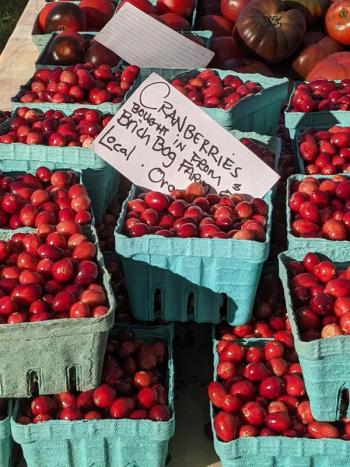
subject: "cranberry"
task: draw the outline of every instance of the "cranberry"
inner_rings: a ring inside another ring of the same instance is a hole
[[[259,392],[261,396],[267,398],[265,399],[273,400],[277,399],[282,393],[283,387],[282,382],[280,378],[276,376],[270,376],[272,377],[267,377],[261,381],[260,385],[259,386]]]
[[[282,412],[277,412],[275,413],[271,413],[266,415],[265,419],[265,423],[266,427],[278,433],[282,433],[289,429],[290,425],[291,425],[291,421],[289,416],[288,413]]]
[[[110,415],[114,418],[124,418],[128,417],[131,412],[135,409],[135,403],[133,399],[131,398],[126,397],[123,397],[116,399],[113,403],[110,408]]]
[[[67,407],[69,408],[65,408],[60,411],[59,416],[60,419],[63,420],[71,421],[80,420],[82,417],[81,411],[77,408],[71,407]]]
[[[115,399],[116,395],[116,393],[115,389],[111,387],[106,384],[102,384],[94,390],[93,397],[94,404],[99,408],[106,408],[110,407]]]
[[[221,411],[215,416],[213,421],[214,427],[216,434],[221,441],[227,442],[231,441],[236,438],[237,434],[237,424],[233,416],[225,412]]]
[[[140,389],[136,397],[138,405],[139,403],[140,408],[149,409],[156,404],[157,400],[157,395],[154,389],[147,387]]]
[[[55,403],[50,397],[46,396],[39,396],[34,399],[33,400],[31,404],[31,410],[34,415],[53,414],[57,411],[57,407]]]
[[[266,411],[261,404],[254,402],[248,402],[242,407],[241,411],[244,421],[250,425],[259,426],[263,425],[265,416],[266,416]]]

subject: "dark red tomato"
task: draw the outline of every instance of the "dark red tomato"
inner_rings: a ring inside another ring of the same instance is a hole
[[[52,10],[52,8],[56,6],[56,3],[54,2],[50,2],[52,3],[48,3],[43,7],[38,16],[38,22],[41,32],[44,32],[45,30],[45,26],[46,18],[50,10]]]
[[[75,64],[79,62],[81,58],[85,51],[85,44],[83,36],[82,36],[76,32],[64,31],[62,33],[55,35],[48,48],[47,55],[48,63],[53,64],[66,65]]]
[[[86,17],[84,13],[79,7],[78,5],[72,3],[58,2],[48,13],[46,17],[45,24],[45,32],[47,33],[66,30],[67,31],[85,31],[87,27],[86,21]]]
[[[310,81],[317,79],[337,80],[350,79],[350,52],[340,52],[336,53],[333,53],[317,64],[314,67],[307,76],[305,80]]]
[[[325,19],[325,28],[329,36],[340,43],[344,45],[350,45],[350,0],[339,0],[331,4],[331,5],[327,11]]]
[[[102,64],[107,64],[113,67],[117,65],[120,59],[116,54],[109,49],[98,42],[94,40],[91,40],[88,48],[85,54],[84,59],[84,63],[89,62],[96,66],[96,67]]]
[[[274,63],[279,62],[289,57],[300,45],[304,39],[306,28],[306,22],[304,16],[299,10],[295,9],[284,11],[280,0],[271,0],[267,1],[255,0],[251,0],[241,13],[236,22],[235,29],[247,47],[268,62]]]
[[[234,58],[239,58],[243,57],[244,51],[238,46],[234,40],[231,35],[229,36],[225,36],[215,37],[212,42],[211,49],[215,52],[215,56],[211,62],[210,66],[214,68],[220,68],[226,60]]]
[[[81,0],[79,5],[85,14],[87,20],[87,24],[88,30],[99,31],[113,16],[115,12],[115,8],[111,1],[107,0]]]
[[[308,25],[312,25],[318,22],[323,19],[329,5],[329,0],[282,0],[283,4],[285,5],[285,9],[290,9],[295,8],[300,10],[304,15]]]
[[[224,36],[231,35],[233,28],[233,22],[229,21],[229,20],[222,16],[216,15],[205,15],[199,17],[197,21],[197,26],[199,30],[212,30],[214,37]]]
[[[223,68],[234,71],[238,73],[256,73],[272,77],[273,73],[267,65],[261,62],[252,59],[246,58],[234,58],[226,60],[223,64]]]
[[[188,21],[184,17],[174,13],[170,12],[158,16],[158,20],[159,20],[168,26],[174,29],[184,29],[189,27],[190,25]]]
[[[185,17],[189,17],[192,13],[195,5],[195,0],[157,0],[157,6],[158,14],[169,13],[174,13],[181,16]]]
[[[251,1],[249,0],[221,0],[220,2],[220,6],[221,12],[223,16],[231,21],[236,21],[243,8]]]
[[[301,50],[298,55],[292,63],[292,68],[299,77],[304,80],[308,74],[316,64],[320,62],[325,58],[334,53],[342,51],[342,46],[334,40],[320,32],[311,32],[306,34]]]

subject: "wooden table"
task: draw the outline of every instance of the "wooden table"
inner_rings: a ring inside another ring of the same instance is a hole
[[[16,27],[0,57],[0,110],[11,110],[11,99],[17,92],[20,86],[30,79],[35,69],[34,64],[38,54],[36,46],[32,44],[31,37],[31,33],[36,15],[42,7],[44,0],[29,0],[29,1],[21,17],[18,22]]]

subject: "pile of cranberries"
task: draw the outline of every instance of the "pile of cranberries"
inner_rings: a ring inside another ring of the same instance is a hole
[[[95,244],[88,239],[82,232],[82,228],[72,220],[66,220],[58,223],[56,227],[46,224],[40,224],[35,233],[15,233],[8,241],[0,240],[0,324],[14,324],[24,322],[34,322],[52,319],[100,317],[108,312],[106,294],[99,281],[96,257],[97,250]]]
[[[350,127],[333,126],[327,130],[308,130],[301,135],[298,142],[299,153],[304,162],[306,174],[317,174],[330,175],[350,171]]]
[[[177,78],[172,80],[171,84],[178,90],[198,106],[210,107],[228,110],[238,103],[241,99],[261,92],[263,88],[260,84],[250,81],[245,82],[239,77],[232,75],[228,75],[221,79],[217,72],[211,69],[207,69],[186,80]]]
[[[291,229],[294,236],[306,238],[321,238],[341,241],[350,239],[350,180],[344,176],[339,175],[326,179],[318,179],[311,177],[305,177],[302,181],[298,181],[292,184],[291,190],[292,194],[288,203],[292,214],[291,221]]]
[[[307,341],[316,339],[333,337],[344,334],[350,334],[350,267],[338,267],[326,257],[313,253],[308,253],[302,261],[290,261],[287,267],[290,278],[290,285],[297,322],[300,328],[302,340]]]
[[[39,167],[36,171],[36,176],[29,173],[12,177],[0,172],[0,227],[4,229],[15,229],[23,227],[37,227],[42,224],[55,225],[66,220],[73,221],[81,225],[85,225],[91,223],[92,216],[90,211],[91,201],[84,185],[80,184],[78,176],[74,171],[59,171],[53,172],[45,167]]]
[[[291,348],[286,342],[275,340],[267,342],[263,345],[249,344],[242,345],[231,333],[223,336],[217,344],[217,349],[219,360],[217,367],[217,381],[209,384],[208,390],[209,398],[217,411],[213,421],[215,433],[221,441],[228,442],[240,437],[273,436],[320,438],[337,438],[350,439],[350,422],[332,423],[315,421],[310,410],[310,404],[306,394],[301,370],[295,352],[290,352]]]
[[[148,344],[137,338],[130,329],[122,332],[117,339],[109,339],[104,365],[101,385],[95,389],[82,392],[66,392],[51,396],[39,396],[27,401],[22,401],[22,410],[17,422],[22,424],[37,423],[55,419],[70,421],[83,419],[87,420],[112,418],[117,419],[146,419],[160,422],[169,420],[172,416],[167,405],[166,377],[167,361],[167,344],[163,340]]]
[[[104,115],[97,110],[82,108],[74,110],[72,114],[67,116],[62,111],[56,110],[49,110],[45,112],[38,109],[30,109],[27,107],[19,107],[16,112],[16,116],[10,121],[10,130],[0,136],[0,143],[10,144],[16,143],[64,147],[89,147],[96,137],[109,122],[113,116],[109,114]]]
[[[319,79],[308,83],[299,84],[295,89],[292,95],[291,102],[291,112],[301,112],[305,113],[309,112],[337,110],[346,111],[350,110],[350,79],[345,79],[337,83],[333,81]]]
[[[131,87],[139,73],[139,68],[133,65],[127,66],[122,72],[121,70],[113,71],[112,67],[108,65],[100,65],[96,67],[89,63],[84,64],[79,64],[63,69],[59,66],[53,70],[44,68],[36,71],[31,81],[30,88],[23,93],[19,100],[22,103],[37,103],[48,102],[57,104],[68,103],[75,103],[99,105],[107,102],[111,102],[117,104],[122,102],[124,95]]]
[[[199,183],[194,182],[188,186],[186,190],[175,190],[168,195],[153,191],[140,194],[138,198],[128,202],[128,211],[125,219],[124,228],[125,234],[131,237],[139,237],[149,234],[153,234],[168,237],[176,237],[185,238],[189,237],[214,238],[265,241],[268,210],[267,204],[261,198],[254,198],[249,201],[245,195],[237,194],[230,196],[220,196],[216,194],[205,194],[204,187]]]

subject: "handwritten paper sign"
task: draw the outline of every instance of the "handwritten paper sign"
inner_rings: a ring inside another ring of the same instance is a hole
[[[96,40],[114,52],[120,57],[130,64],[145,68],[193,69],[207,66],[214,56],[213,52],[187,38],[130,4],[126,3],[95,37]]]
[[[231,194],[237,192],[249,194],[255,197],[262,197],[278,180],[279,176],[246,147],[166,81],[153,72],[131,96],[94,141],[91,149],[137,185],[149,189],[165,192],[178,188],[184,188],[193,181],[204,181],[213,191],[223,194]]]

